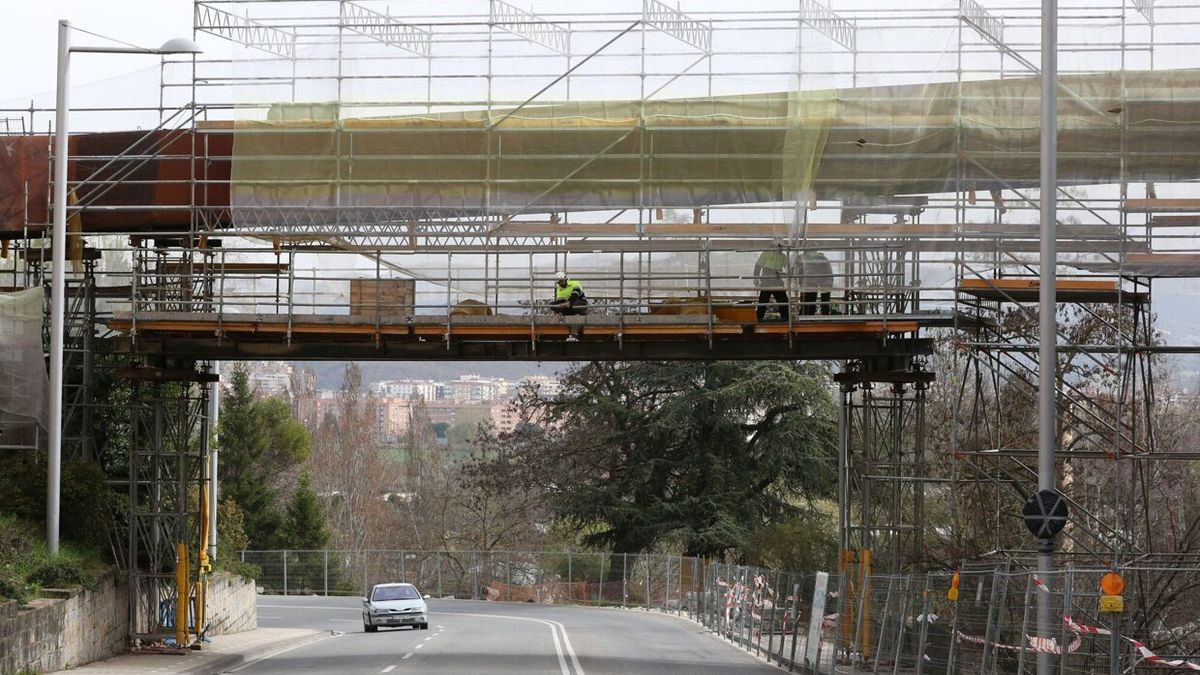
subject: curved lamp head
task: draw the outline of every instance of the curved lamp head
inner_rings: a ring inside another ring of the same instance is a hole
[[[178,37],[167,40],[156,52],[163,54],[199,54],[204,51],[196,42],[188,38]]]

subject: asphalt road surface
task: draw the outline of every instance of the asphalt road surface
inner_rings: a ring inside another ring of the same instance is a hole
[[[432,673],[451,674],[490,673],[520,675],[668,675],[777,675],[780,671],[723,642],[692,622],[655,613],[624,610],[456,600],[429,600],[430,630],[381,628],[377,634],[363,632],[360,598],[341,598],[261,596],[258,605],[260,627],[308,628],[343,633],[295,648],[231,671],[246,674],[307,673]]]

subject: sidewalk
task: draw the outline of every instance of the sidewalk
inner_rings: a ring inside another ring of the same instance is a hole
[[[331,637],[331,632],[303,629],[260,628],[237,634],[211,637],[211,644],[205,644],[203,650],[181,655],[153,654],[127,654],[60,672],[75,675],[83,674],[150,673],[161,675],[207,675],[219,673],[278,652]]]

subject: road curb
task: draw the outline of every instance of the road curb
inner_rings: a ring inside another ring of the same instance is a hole
[[[327,631],[314,631],[310,634],[305,636],[285,638],[262,643],[245,652],[224,655],[202,664],[182,670],[176,671],[176,675],[217,675],[268,657],[281,652],[300,647],[334,637],[334,633]]]

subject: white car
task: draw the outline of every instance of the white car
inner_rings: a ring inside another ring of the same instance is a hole
[[[411,626],[415,629],[428,630],[428,609],[425,601],[430,596],[421,594],[411,583],[386,583],[373,586],[368,596],[363,599],[363,623],[365,632],[376,632],[380,626],[391,627]]]

